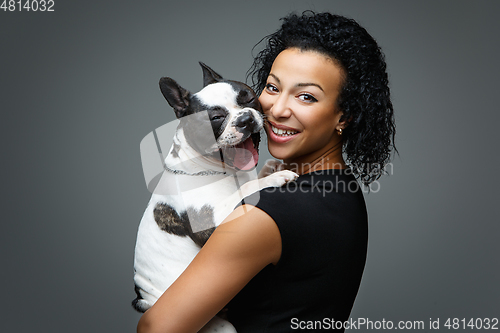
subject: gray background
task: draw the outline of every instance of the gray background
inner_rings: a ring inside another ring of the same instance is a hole
[[[173,114],[157,87],[160,76],[170,76],[192,91],[201,89],[201,71],[197,63],[200,59],[227,78],[243,80],[252,60],[251,49],[262,37],[278,29],[279,18],[294,10],[326,10],[357,19],[378,41],[386,53],[397,120],[397,145],[401,154],[394,159],[392,176],[380,179],[380,191],[366,196],[370,217],[370,239],[366,272],[351,316],[375,320],[441,320],[441,327],[446,318],[500,317],[499,219],[498,202],[498,141],[494,135],[500,119],[498,103],[500,3],[496,1],[204,1],[55,1],[54,13],[0,12],[1,192],[2,226],[1,237],[2,275],[1,332],[134,332],[138,317],[129,304],[134,297],[132,277],[133,255],[137,227],[150,195],[144,183],[139,152],[139,143],[147,133],[173,119]]]

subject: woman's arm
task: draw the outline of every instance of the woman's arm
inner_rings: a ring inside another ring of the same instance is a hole
[[[137,328],[138,333],[154,333],[197,332],[225,306],[260,270],[271,263],[276,264],[281,256],[281,236],[277,226],[270,216],[261,210],[252,206],[243,205],[234,210],[215,231],[193,261],[175,282],[141,318]]]

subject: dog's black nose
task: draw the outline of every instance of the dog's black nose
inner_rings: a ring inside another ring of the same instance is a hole
[[[235,126],[240,129],[245,129],[252,132],[254,131],[257,125],[257,123],[251,113],[252,112],[245,112],[245,113],[238,117],[235,122]]]

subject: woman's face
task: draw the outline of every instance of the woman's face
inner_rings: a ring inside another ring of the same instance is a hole
[[[272,156],[287,163],[310,163],[322,157],[341,143],[341,139],[336,130],[343,127],[344,123],[339,122],[342,114],[338,109],[336,102],[343,82],[342,69],[330,58],[315,51],[301,51],[295,48],[285,50],[278,55],[273,64],[264,89],[259,99],[267,118],[266,131],[268,138],[268,148]]]

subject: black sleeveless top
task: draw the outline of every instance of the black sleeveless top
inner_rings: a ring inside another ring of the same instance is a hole
[[[269,188],[261,190],[258,194],[246,198],[243,202],[256,206],[271,216],[279,228],[282,240],[282,255],[277,265],[268,265],[251,280],[228,305],[228,319],[236,328],[238,333],[290,332],[302,329],[309,331],[319,331],[330,330],[335,327],[333,321],[344,321],[348,320],[361,280],[366,258],[368,230],[366,209],[362,191],[349,169],[343,170],[324,170],[302,175],[295,181],[278,188]]]

